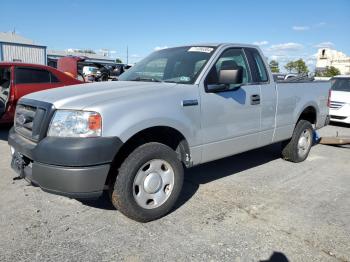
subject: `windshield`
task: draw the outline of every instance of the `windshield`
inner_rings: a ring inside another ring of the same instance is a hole
[[[345,91],[350,92],[350,77],[348,78],[333,78],[331,82],[332,82],[332,86],[331,89],[335,91]]]
[[[193,84],[201,71],[214,52],[214,47],[198,47],[191,46],[193,47],[181,47],[166,49],[154,52],[124,73],[119,78],[120,81],[141,81],[164,82],[169,82],[187,84]]]

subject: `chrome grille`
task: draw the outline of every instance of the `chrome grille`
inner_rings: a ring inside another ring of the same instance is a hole
[[[15,121],[15,125],[16,131],[20,133],[24,136],[28,138],[32,138],[33,127],[33,123],[36,112],[36,108],[34,107],[23,105],[18,105],[16,109]]]
[[[335,109],[339,109],[344,106],[345,103],[343,102],[331,101],[330,104],[330,108]]]

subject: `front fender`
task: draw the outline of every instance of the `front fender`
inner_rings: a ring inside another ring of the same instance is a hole
[[[183,107],[180,102],[178,103],[166,99],[163,101],[159,101],[151,103],[146,103],[141,106],[139,104],[135,106],[127,106],[128,110],[124,109],[115,110],[114,114],[108,114],[107,116],[103,116],[103,136],[117,136],[124,142],[125,142],[137,133],[146,129],[153,127],[161,126],[170,127],[180,132],[186,139],[190,147],[196,146],[200,144],[200,113],[199,106],[187,107]],[[176,97],[172,99],[176,101]]]
[[[131,137],[143,130],[153,127],[162,126],[166,127],[170,127],[180,132],[185,138],[190,146],[196,145],[196,139],[195,139],[197,131],[191,123],[187,123],[181,122],[176,119],[166,118],[152,118],[142,121],[133,122],[126,124],[122,124],[124,123],[118,121],[119,124],[123,125],[123,127],[118,133],[120,132],[119,138],[124,142],[128,141]]]

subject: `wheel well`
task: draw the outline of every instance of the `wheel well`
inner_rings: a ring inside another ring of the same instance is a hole
[[[173,128],[164,126],[158,126],[154,127],[148,128],[137,133],[130,138],[124,144],[114,158],[112,163],[111,170],[109,174],[106,183],[107,185],[111,179],[115,178],[116,171],[131,152],[135,150],[138,147],[146,143],[153,142],[158,142],[166,145],[173,149],[177,154],[179,159],[186,167],[190,166],[190,153],[188,144],[184,136],[177,130]]]
[[[317,115],[316,110],[314,107],[310,106],[304,109],[304,110],[299,117],[298,122],[301,120],[306,120],[310,122],[312,124],[316,124],[317,119]]]

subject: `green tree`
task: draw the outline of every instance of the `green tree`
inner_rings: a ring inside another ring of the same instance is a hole
[[[305,62],[301,59],[300,59],[296,61],[295,62],[296,72],[299,74],[307,74],[309,72],[308,67],[307,67]]]
[[[116,58],[115,63],[122,63],[122,60],[120,58]]]
[[[333,66],[328,67],[328,65],[324,71],[318,71],[316,74],[316,76],[327,77],[332,77],[338,75],[342,74],[341,73],[340,70],[336,68]]]
[[[293,71],[294,71],[295,67],[295,62],[291,61],[289,62],[284,66],[286,70],[290,73]]]
[[[305,74],[309,72],[308,68],[305,63],[304,60],[300,59],[297,60],[288,62],[285,66],[284,66],[286,70],[290,73]]]
[[[90,54],[96,54],[96,52],[94,50],[90,49],[79,49],[74,51],[77,51],[75,52]]]
[[[279,67],[279,63],[275,60],[271,60],[269,64],[269,66],[272,72],[274,73],[278,73],[280,72]]]

